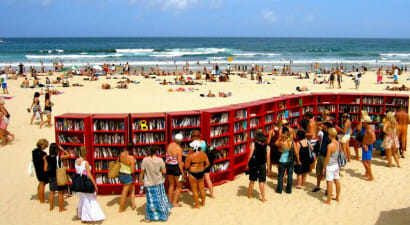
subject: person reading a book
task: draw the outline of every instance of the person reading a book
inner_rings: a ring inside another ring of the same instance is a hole
[[[123,148],[122,152],[120,154],[119,158],[120,164],[120,168],[119,179],[122,184],[124,184],[121,196],[120,203],[119,213],[126,211],[124,209],[125,202],[128,195],[130,196],[131,205],[131,209],[134,210],[136,209],[135,202],[135,187],[133,181],[133,176],[135,169],[135,158],[132,153],[133,149],[133,145],[130,141],[127,145],[127,148]]]
[[[183,139],[183,135],[181,133],[177,133],[174,138],[175,141],[170,143],[167,148],[165,163],[166,163],[166,172],[167,178],[169,182],[168,193],[168,198],[174,207],[181,207],[182,205],[178,203],[178,198],[181,192],[184,178],[184,175],[182,159],[182,149],[180,145]]]

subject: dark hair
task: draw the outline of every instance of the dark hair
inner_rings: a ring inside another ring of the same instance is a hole
[[[35,92],[34,94],[34,98],[39,97],[40,97],[40,93],[39,92]]]
[[[152,145],[150,148],[150,156],[152,156],[156,154],[159,150],[159,146],[157,145]]]
[[[323,118],[321,117],[317,117],[316,121],[319,122],[323,121]]]
[[[305,116],[310,119],[314,117],[314,115],[311,111],[307,111],[309,112],[306,112]]]
[[[296,134],[299,140],[302,140],[306,138],[306,134],[304,130],[303,129],[299,129],[298,131],[297,129],[297,134]]]
[[[51,94],[47,93],[45,95],[45,100],[49,100],[50,99],[50,95]]]
[[[282,127],[282,133],[288,132],[289,130],[289,128],[287,127]]]
[[[58,155],[58,145],[55,143],[51,143],[49,146],[49,155]]]
[[[134,147],[134,144],[132,142],[128,142],[127,144],[127,148],[125,149],[123,149],[123,151],[127,150],[131,155],[132,153],[132,151]]]
[[[332,128],[333,126],[331,122],[326,122],[322,124],[329,128]]]

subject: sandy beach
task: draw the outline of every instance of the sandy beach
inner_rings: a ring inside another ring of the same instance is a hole
[[[341,170],[341,201],[330,206],[323,204],[325,198],[323,181],[321,192],[311,193],[317,178],[311,172],[307,178],[307,187],[300,190],[293,188],[292,194],[275,194],[277,179],[268,178],[266,188],[267,203],[260,202],[259,189],[254,189],[254,199],[248,200],[247,195],[248,177],[242,174],[232,181],[215,188],[215,199],[207,198],[205,207],[198,210],[191,209],[193,199],[190,192],[182,194],[180,198],[183,207],[173,209],[167,224],[316,224],[410,224],[410,190],[407,186],[410,175],[410,154],[400,161],[402,168],[386,168],[387,162],[375,151],[372,163],[375,181],[369,182],[363,179],[364,168],[360,161],[354,161]],[[140,84],[129,84],[127,89],[102,90],[101,83],[108,83],[114,86],[119,79],[108,79],[102,77],[97,81],[85,81],[79,75],[69,79],[70,83],[81,83],[83,87],[62,88],[59,84],[55,88],[65,93],[51,96],[51,100],[54,104],[52,117],[65,113],[119,113],[160,112],[202,109],[250,101],[287,94],[296,93],[295,86],[307,86],[311,92],[335,92],[390,93],[409,94],[409,92],[395,92],[383,90],[387,86],[410,85],[407,79],[410,73],[404,73],[399,78],[399,84],[376,84],[376,72],[367,72],[361,79],[360,90],[355,90],[352,78],[344,75],[342,88],[329,89],[327,84],[312,84],[312,79],[297,79],[290,77],[264,75],[262,79],[272,84],[256,84],[256,80],[231,75],[231,81],[222,83],[201,81],[204,85],[187,86],[169,85],[162,85],[154,78],[146,79],[140,76],[131,76],[130,80],[139,80]],[[0,147],[0,158],[4,159],[0,166],[1,186],[0,208],[0,224],[79,224],[76,211],[78,200],[76,195],[65,199],[67,211],[59,214],[57,208],[50,212],[48,204],[40,204],[37,198],[37,179],[26,175],[27,167],[31,159],[31,153],[38,138],[46,138],[51,142],[55,142],[54,125],[50,128],[45,127],[40,129],[38,125],[29,125],[31,114],[26,110],[31,104],[34,92],[41,89],[20,88],[22,78],[7,81],[11,98],[5,105],[11,115],[8,129],[16,135],[16,140],[5,147]],[[106,216],[105,224],[136,224],[145,216],[145,197],[136,198],[137,211],[132,211],[128,202],[126,212],[118,214],[119,195],[98,196],[98,200]],[[200,94],[207,94],[210,89],[214,93],[232,91],[232,96],[225,98],[220,97],[212,98],[200,97]],[[199,89],[193,92],[168,92],[179,87]],[[161,80],[173,81],[174,76],[157,78]],[[40,100],[43,108],[45,98],[41,95]],[[44,77],[40,77],[40,82],[45,84]],[[393,81],[385,77],[383,81]],[[56,80],[54,75],[50,80]],[[48,199],[48,185],[46,195]]]

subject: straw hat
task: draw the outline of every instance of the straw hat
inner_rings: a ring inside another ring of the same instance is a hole
[[[258,141],[264,143],[266,139],[264,133],[260,130],[258,130],[255,135],[255,141]]]
[[[281,124],[282,125],[290,123],[285,119],[282,119]]]
[[[368,114],[367,111],[362,111],[361,113],[362,117],[361,122],[366,123],[372,122],[372,120]]]

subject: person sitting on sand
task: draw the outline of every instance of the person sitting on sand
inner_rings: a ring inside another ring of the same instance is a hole
[[[257,84],[262,84],[263,82],[262,78],[262,74],[260,73],[258,73],[256,77],[257,81]]]
[[[101,87],[103,89],[111,89],[111,88],[110,84],[106,83],[103,83]]]
[[[302,87],[297,86],[296,89],[296,90],[300,92],[309,91],[309,90],[306,86],[302,86]]]
[[[21,85],[22,88],[29,88],[30,87],[28,78],[26,77],[23,81]]]
[[[219,97],[228,97],[232,96],[232,92],[230,91],[226,92],[219,92]]]
[[[117,85],[116,88],[121,89],[127,89],[128,88],[127,84],[123,83],[121,83]]]
[[[196,80],[201,80],[201,75],[200,71],[197,71],[196,74]]]
[[[210,92],[212,91],[210,89],[207,95],[207,97],[216,97],[214,93]]]
[[[165,79],[159,84],[162,85],[167,85],[167,81]]]

